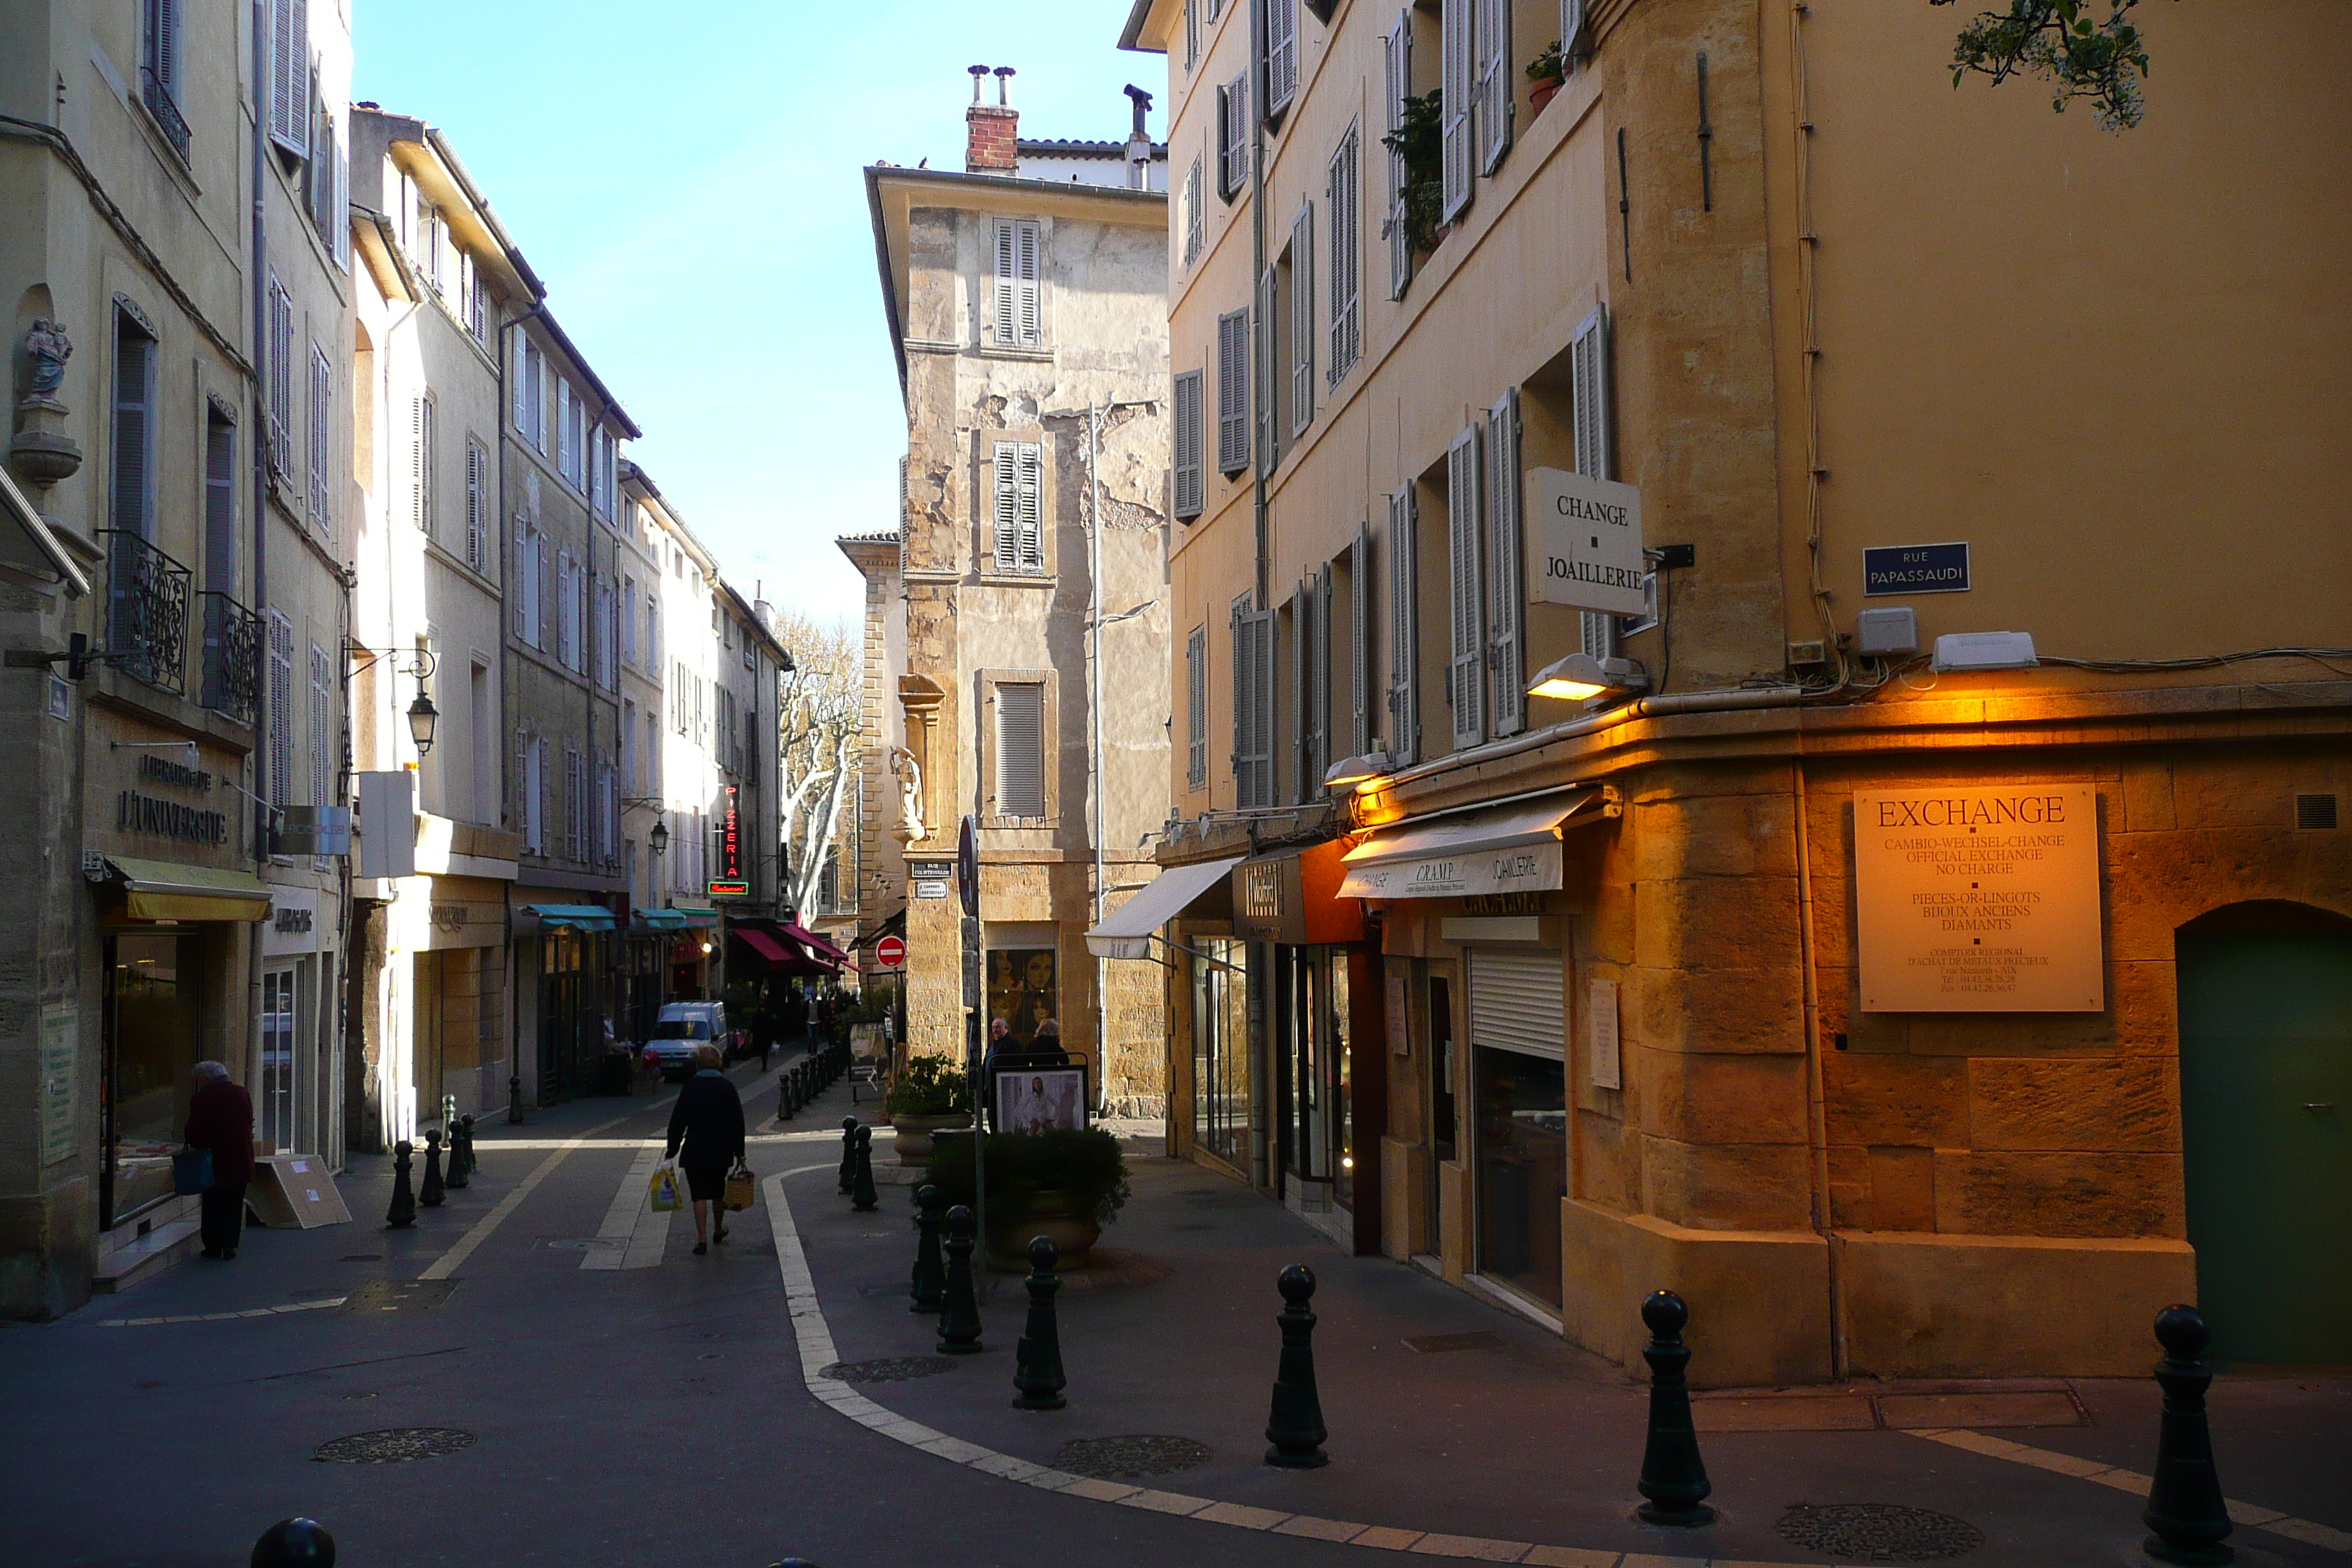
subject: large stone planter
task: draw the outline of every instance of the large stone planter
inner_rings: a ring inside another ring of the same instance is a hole
[[[929,1165],[937,1153],[933,1134],[942,1130],[962,1130],[971,1125],[968,1111],[944,1115],[928,1116],[900,1114],[890,1117],[894,1131],[893,1148],[901,1165]]]
[[[1082,1205],[1076,1194],[1046,1190],[1025,1194],[1026,1201],[1012,1213],[1002,1216],[992,1209],[990,1215],[989,1249],[999,1261],[1024,1263],[1031,1239],[1042,1236],[1052,1239],[1058,1249],[1058,1268],[1067,1268],[1084,1262],[1101,1236],[1101,1228],[1090,1208]]]

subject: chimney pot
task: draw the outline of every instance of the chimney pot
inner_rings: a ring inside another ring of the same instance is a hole
[[[974,82],[974,100],[967,110],[967,172],[1011,175],[1017,172],[1016,147],[1018,115],[1006,100],[1006,82],[1013,73],[1013,68],[994,67],[1000,95],[998,104],[986,104],[981,99],[981,85],[992,70],[983,65],[969,68]]]

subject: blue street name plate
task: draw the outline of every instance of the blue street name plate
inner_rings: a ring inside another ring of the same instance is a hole
[[[1864,549],[1865,595],[1913,595],[1926,593],[1964,592],[1969,589],[1969,546],[1965,542]]]

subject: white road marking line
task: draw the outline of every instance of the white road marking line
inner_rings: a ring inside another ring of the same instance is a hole
[[[667,1141],[656,1139],[644,1142],[637,1157],[622,1179],[597,1236],[603,1246],[587,1251],[579,1265],[583,1270],[607,1271],[659,1264],[671,1215],[653,1213],[647,1186],[661,1161]],[[645,1244],[639,1239],[652,1233]]]
[[[238,1312],[136,1317],[100,1321],[96,1327],[142,1326],[216,1321],[233,1318],[257,1318],[341,1307],[349,1298],[338,1296],[326,1299],[243,1310]]]
[[[449,1278],[542,1181],[551,1173],[567,1154],[592,1138],[644,1112],[635,1111],[596,1125],[575,1138],[562,1142],[462,1237],[418,1277],[422,1280],[436,1280]]]

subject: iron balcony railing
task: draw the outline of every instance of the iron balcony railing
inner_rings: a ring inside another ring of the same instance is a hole
[[[203,640],[202,705],[249,725],[256,720],[264,647],[263,618],[224,593],[201,593]]]
[[[142,682],[175,694],[184,691],[192,574],[188,569],[136,533],[121,530],[102,531],[109,542],[109,595],[107,650],[111,661]]]
[[[142,67],[142,99],[145,106],[184,162],[188,158],[191,141],[191,130],[172,91],[159,79],[152,68]]]

